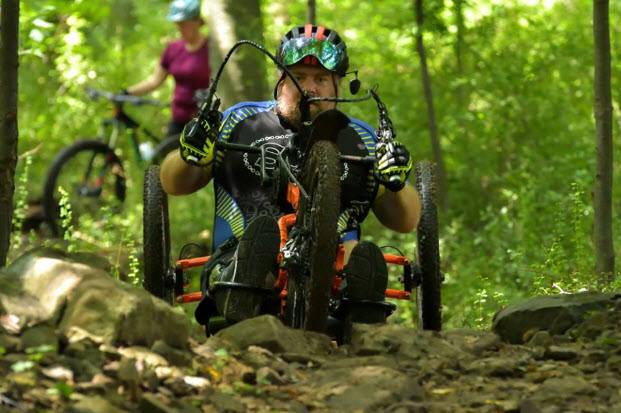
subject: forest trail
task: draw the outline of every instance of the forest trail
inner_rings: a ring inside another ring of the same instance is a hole
[[[544,412],[621,412],[621,303],[617,296],[599,297],[598,302],[609,299],[609,303],[575,318],[565,317],[548,318],[549,331],[544,325],[537,330],[520,323],[518,341],[526,340],[526,344],[508,344],[492,331],[452,330],[438,333],[414,330],[393,324],[355,326],[351,344],[338,347],[325,335],[289,329],[272,316],[263,316],[241,322],[206,340],[200,328],[193,328],[183,313],[139,289],[109,278],[104,260],[85,254],[67,255],[56,251],[40,250],[22,257],[0,273],[0,412],[78,412],[101,413],[128,412],[307,412]]]

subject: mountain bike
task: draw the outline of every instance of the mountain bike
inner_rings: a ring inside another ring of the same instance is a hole
[[[102,98],[110,102],[114,108],[112,116],[101,121],[99,131],[96,137],[79,139],[59,152],[52,162],[45,178],[42,201],[46,220],[54,236],[58,236],[62,231],[58,221],[60,216],[60,200],[64,197],[70,203],[73,219],[87,215],[96,220],[101,219],[102,208],[107,207],[118,211],[126,196],[126,176],[120,152],[116,149],[122,139],[129,139],[135,161],[140,164],[148,162],[158,162],[169,152],[178,147],[178,135],[168,136],[163,139],[143,126],[125,111],[124,104],[130,104],[136,106],[165,106],[162,102],[148,98],[119,94],[93,89],[87,89],[87,94],[90,99],[95,101]]]
[[[300,104],[303,121],[301,131],[293,139],[294,144],[278,155],[278,165],[271,174],[265,168],[265,151],[260,147],[216,141],[215,146],[222,151],[231,150],[258,154],[262,182],[274,190],[279,198],[290,205],[293,213],[281,216],[278,221],[281,237],[280,252],[276,260],[280,271],[273,287],[257,289],[268,297],[280,300],[278,315],[291,327],[324,332],[331,316],[337,316],[341,309],[351,304],[343,294],[341,286],[343,282],[344,250],[338,241],[337,223],[340,206],[340,188],[341,162],[361,162],[372,168],[377,160],[372,156],[361,157],[339,154],[335,141],[339,131],[349,124],[347,116],[335,109],[323,112],[310,123],[308,112],[309,105],[314,101],[354,102],[374,98],[377,104],[380,120],[379,139],[387,143],[395,136],[386,108],[373,88],[364,97],[352,99],[317,97],[309,97],[299,88],[302,98]],[[385,293],[386,297],[410,300],[415,287],[421,328],[436,330],[441,328],[441,280],[438,240],[437,213],[432,165],[428,162],[420,162],[415,167],[416,185],[422,199],[422,215],[417,234],[417,261],[411,260],[402,255],[383,254],[387,263],[403,266],[403,290],[388,289]],[[188,282],[186,269],[202,266],[209,262],[210,257],[198,257],[171,262],[169,222],[166,197],[159,180],[159,168],[151,165],[145,174],[143,227],[144,231],[144,286],[148,291],[172,304],[198,301],[203,297],[201,292],[186,292]],[[201,115],[209,118],[218,107],[219,100],[212,101],[222,65],[210,93],[201,110]],[[225,282],[227,288],[256,289],[242,283]],[[388,316],[394,309],[394,303],[378,303],[383,307]],[[293,174],[291,164],[301,164],[300,174]],[[289,75],[286,67],[280,67]]]

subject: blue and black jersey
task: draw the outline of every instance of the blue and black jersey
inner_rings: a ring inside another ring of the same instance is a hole
[[[278,204],[278,195],[275,188],[261,187],[260,164],[259,154],[234,151],[216,151],[213,175],[216,201],[213,245],[214,249],[232,236],[239,238],[250,221],[259,215],[269,215],[277,218],[292,211]],[[268,172],[277,168],[277,155],[283,151],[296,132],[275,112],[275,100],[265,102],[244,102],[233,106],[224,113],[218,139],[228,142],[256,146],[266,146],[266,168]],[[343,162],[341,181],[342,185],[341,206],[338,229],[342,239],[357,239],[359,235],[359,225],[368,213],[378,190],[378,183],[374,177],[372,168],[361,163]],[[367,124],[351,117],[349,127],[341,131],[336,142],[341,154],[361,156],[374,155],[377,138],[373,129]],[[292,165],[295,172],[299,165]]]

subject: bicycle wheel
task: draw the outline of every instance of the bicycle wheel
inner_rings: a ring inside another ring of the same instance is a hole
[[[170,304],[174,304],[174,281],[172,275],[170,259],[170,228],[168,210],[167,196],[162,188],[159,176],[160,168],[156,165],[151,165],[146,169],[144,180],[143,205],[143,260],[144,277],[143,282],[144,288],[155,296],[164,300]]]
[[[126,180],[124,170],[120,159],[108,145],[98,140],[81,140],[74,143],[60,152],[53,161],[46,177],[43,193],[43,203],[46,219],[54,236],[58,236],[62,233],[62,229],[58,222],[60,214],[59,203],[61,199],[59,187],[66,191],[71,208],[74,224],[79,223],[79,217],[90,217],[94,222],[102,219],[101,212],[103,207],[112,208],[112,212],[119,209],[126,196]]]
[[[171,135],[165,138],[155,146],[154,151],[154,155],[151,161],[154,164],[160,164],[166,156],[169,153],[179,147],[179,134],[174,134],[176,135]]]
[[[289,277],[285,319],[292,327],[321,332],[325,331],[328,314],[328,309],[338,242],[337,223],[340,206],[340,176],[341,168],[338,149],[334,143],[327,141],[318,141],[311,149],[305,163],[301,182],[309,197],[301,197],[300,201],[296,226],[307,238],[305,254],[306,262],[302,270],[290,272]]]
[[[440,269],[437,209],[435,198],[434,166],[429,162],[425,161],[415,165],[416,187],[421,197],[422,205],[421,218],[417,230],[417,255],[421,273],[421,282],[417,289],[417,300],[419,324],[423,329],[440,331],[441,327],[441,276]]]

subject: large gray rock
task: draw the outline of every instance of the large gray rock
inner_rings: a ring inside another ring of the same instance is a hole
[[[292,329],[287,327],[276,317],[269,315],[264,315],[239,322],[232,326],[219,331],[216,336],[234,344],[241,349],[245,349],[252,345],[259,346],[269,350],[274,353],[295,353],[320,354],[328,354],[331,350],[330,339],[326,336],[321,334]]]
[[[189,334],[189,323],[183,311],[172,307],[143,290],[118,281],[109,276],[106,264],[99,257],[89,254],[67,254],[56,250],[38,249],[25,254],[17,260],[0,275],[0,285],[8,284],[11,288],[0,291],[0,326],[15,335],[29,327],[44,322],[56,326],[58,332],[70,341],[78,341],[84,338],[100,343],[150,346],[158,339],[173,347],[186,348]]]
[[[583,321],[586,315],[591,312],[605,309],[614,306],[621,297],[619,294],[587,293],[534,297],[504,309],[494,316],[492,329],[505,341],[516,344],[524,343],[525,333],[539,330],[548,332],[553,335],[562,334],[575,325]]]

